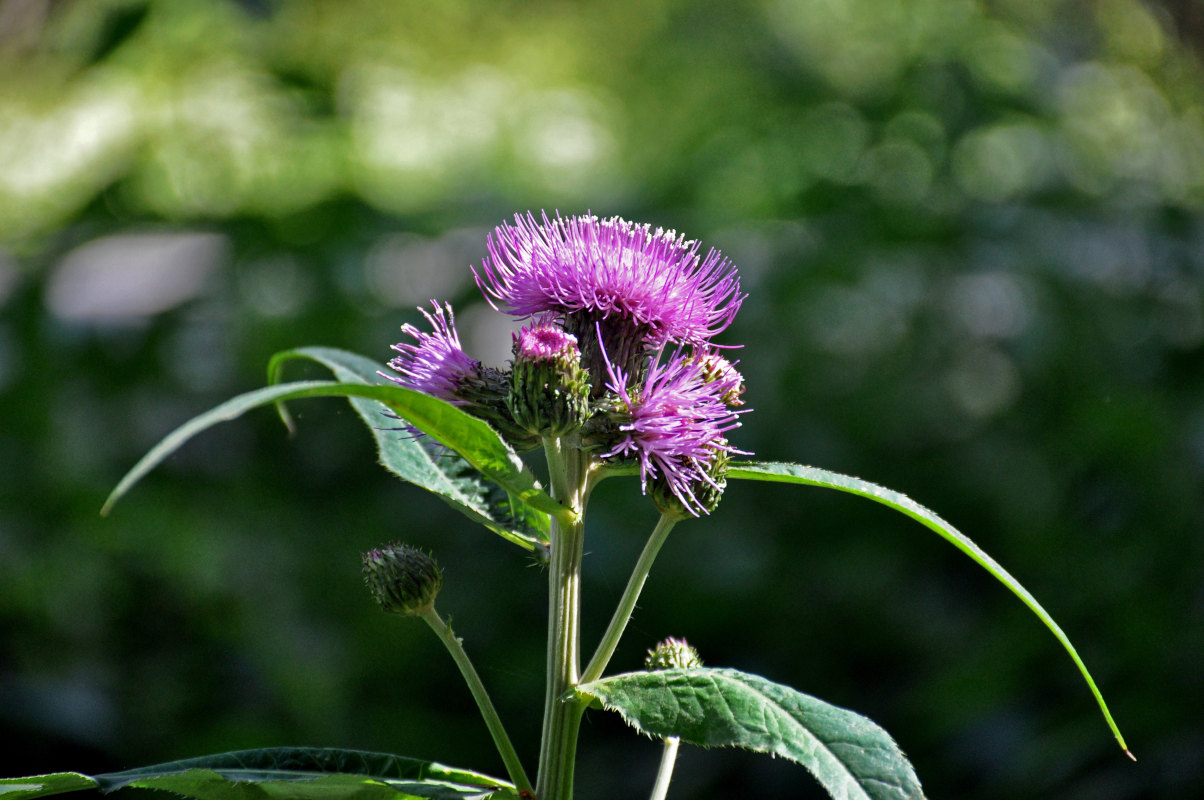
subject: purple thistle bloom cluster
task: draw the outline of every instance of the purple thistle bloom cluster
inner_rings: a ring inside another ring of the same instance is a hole
[[[498,311],[535,322],[515,335],[513,382],[488,379],[506,373],[486,368],[463,352],[449,305],[422,312],[434,330],[427,334],[408,324],[402,330],[415,341],[393,346],[399,355],[390,361],[396,383],[457,403],[474,414],[479,407],[505,437],[509,427],[529,432],[534,428],[529,410],[549,401],[510,397],[488,398],[488,391],[534,391],[527,363],[562,363],[567,357],[576,375],[585,374],[588,410],[579,429],[565,433],[604,462],[636,462],[645,492],[650,485],[671,497],[689,514],[709,513],[714,504],[699,499],[722,492],[722,468],[735,450],[725,436],[738,425],[742,378],[732,365],[715,352],[711,339],[729,326],[744,299],[735,267],[713,249],[703,256],[698,244],[672,232],[615,218],[542,216],[542,223],[529,213],[496,228],[488,240],[488,257],[474,274],[484,296]],[[497,410],[525,409],[498,424]]]

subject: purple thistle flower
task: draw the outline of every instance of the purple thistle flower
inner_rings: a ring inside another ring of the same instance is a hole
[[[583,315],[585,319],[567,326],[572,333],[592,331],[598,321],[615,318],[626,323],[645,348],[657,350],[669,342],[699,346],[729,326],[743,300],[735,267],[715,249],[700,257],[699,244],[671,232],[613,217],[576,216],[552,220],[544,213],[540,225],[530,213],[516,216],[514,225],[501,224],[488,239],[489,257],[474,274],[483,293],[500,311],[524,318],[541,315],[569,316]],[[618,357],[618,364],[629,364],[627,358]]]
[[[740,452],[727,443],[725,433],[739,426],[738,412],[730,410],[723,397],[735,389],[734,378],[723,378],[710,381],[702,362],[694,356],[678,352],[665,362],[656,361],[650,365],[642,388],[633,391],[622,371],[608,364],[609,382],[607,388],[616,395],[621,406],[617,414],[619,438],[602,458],[635,458],[640,464],[642,489],[646,492],[649,481],[660,479],[686,510],[696,515],[707,510],[695,495],[695,488],[702,484],[718,489],[723,489],[710,474],[710,467],[720,455]]]
[[[464,383],[480,374],[481,362],[471,358],[463,351],[454,322],[454,317],[450,304],[441,306],[433,300],[434,313],[419,309],[433,328],[434,333],[426,333],[411,324],[402,325],[402,332],[416,339],[416,344],[400,343],[391,347],[400,354],[387,363],[399,376],[381,375],[401,385],[456,404],[463,404],[465,400],[460,390]]]

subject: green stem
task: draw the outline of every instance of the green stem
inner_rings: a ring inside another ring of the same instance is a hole
[[[661,548],[677,521],[676,517],[662,514],[642,551],[614,613],[594,655],[581,676],[581,682],[590,682],[599,679],[609,662],[628,623],[651,568]]]
[[[546,695],[536,796],[541,800],[568,800],[572,797],[577,736],[585,705],[571,698],[571,691],[580,681],[579,631],[581,571],[584,542],[584,506],[589,487],[589,458],[579,450],[558,438],[544,441],[554,499],[569,507],[576,515],[572,520],[552,518],[549,564],[549,599]]]
[[[665,800],[673,772],[680,741],[679,737],[666,737],[664,741],[664,748],[654,787],[650,796],[650,800]]]
[[[447,648],[461,672],[479,708],[512,782],[521,791],[532,791],[532,786],[485,687],[462,646],[461,640],[454,635],[450,626],[442,620],[431,605],[421,615]]]

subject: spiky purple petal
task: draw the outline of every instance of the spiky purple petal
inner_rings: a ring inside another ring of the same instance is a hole
[[[612,366],[609,370],[608,389],[616,395],[621,403],[618,438],[602,458],[634,458],[639,462],[642,486],[646,492],[649,481],[660,477],[675,497],[693,514],[705,510],[695,497],[693,487],[701,483],[717,487],[708,470],[719,454],[739,452],[726,441],[725,433],[739,426],[738,413],[729,408],[722,398],[735,388],[734,379],[709,380],[700,359],[679,352],[664,362],[656,361],[649,368],[643,386],[638,389],[629,389],[627,376]]]
[[[630,222],[617,217],[606,219],[588,216],[549,219],[545,212],[539,224],[531,213],[515,216],[515,225],[501,224],[488,239],[489,256],[475,273],[480,290],[501,311],[522,318],[549,314],[563,316],[585,314],[592,322],[617,316],[638,332],[649,349],[658,349],[668,343],[701,345],[730,325],[744,298],[734,266],[715,249],[701,257],[698,243],[670,231]]]
[[[423,392],[453,403],[464,402],[458,391],[466,380],[478,374],[481,366],[480,362],[471,358],[463,351],[454,322],[454,316],[450,304],[440,305],[433,300],[434,313],[419,309],[434,330],[429,334],[410,324],[402,325],[402,331],[413,338],[416,343],[398,343],[391,347],[400,354],[388,362],[388,366],[396,372],[397,376],[383,375],[408,388]]]

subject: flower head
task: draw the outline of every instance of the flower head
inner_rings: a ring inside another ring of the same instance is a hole
[[[581,365],[581,357],[576,338],[550,322],[525,327],[513,336],[513,359],[508,407],[517,426],[531,433],[542,436],[559,437],[575,431],[585,423],[591,413],[589,375]]]
[[[387,363],[398,375],[379,374],[405,387],[428,394],[456,405],[489,423],[514,447],[524,450],[537,446],[539,438],[515,423],[507,404],[509,389],[509,376],[499,370],[483,366],[480,361],[469,357],[463,350],[454,323],[453,311],[448,303],[441,307],[433,301],[434,313],[419,308],[434,330],[430,333],[421,331],[412,324],[403,325],[402,331],[414,339],[416,343],[400,343],[392,346],[399,354]],[[418,433],[413,427],[406,426],[413,433]]]
[[[722,491],[721,478],[712,475],[718,462],[736,450],[726,441],[725,433],[739,426],[738,413],[729,408],[723,398],[734,389],[733,378],[708,381],[704,367],[698,359],[678,352],[667,361],[651,363],[641,388],[631,389],[621,370],[610,367],[608,388],[619,399],[617,435],[602,458],[635,458],[639,463],[643,490],[653,481],[673,498],[690,514],[709,513],[714,503],[701,501],[697,493],[704,487]]]
[[[412,324],[402,326],[402,332],[412,337],[417,343],[399,343],[391,347],[400,354],[387,363],[399,376],[384,376],[404,386],[461,405],[464,401],[461,389],[464,383],[481,373],[481,362],[471,358],[463,351],[454,322],[454,317],[450,304],[441,307],[433,300],[434,313],[419,309],[433,328],[433,333],[425,333]]]
[[[603,219],[591,216],[549,219],[545,212],[541,224],[529,213],[497,228],[488,240],[489,257],[475,275],[484,295],[503,312],[523,318],[546,314],[583,317],[581,324],[568,324],[570,332],[592,331],[597,321],[614,319],[629,326],[645,347],[656,350],[668,343],[701,345],[729,325],[743,300],[735,267],[715,250],[701,257],[698,243],[672,232],[615,218]]]

